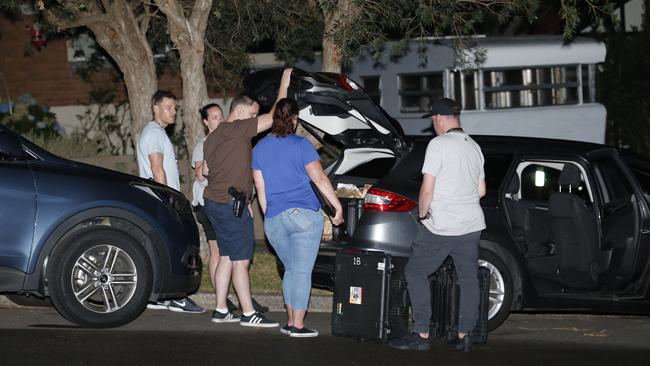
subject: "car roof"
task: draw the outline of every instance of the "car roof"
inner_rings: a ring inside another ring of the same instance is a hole
[[[529,154],[546,154],[551,153],[566,154],[574,154],[584,156],[593,151],[598,150],[612,148],[612,146],[601,144],[578,141],[556,139],[510,136],[472,135],[470,136],[480,145],[484,152],[513,152]],[[419,144],[427,144],[433,137],[418,136],[413,138],[414,143]]]

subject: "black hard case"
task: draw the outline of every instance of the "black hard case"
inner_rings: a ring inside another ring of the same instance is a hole
[[[432,316],[432,321],[431,326],[432,332],[435,336],[450,340],[456,338],[458,334],[458,325],[459,307],[460,289],[456,282],[457,280],[452,259],[448,258],[435,273],[431,276]],[[485,344],[487,341],[487,330],[489,299],[489,286],[490,274],[487,268],[479,266],[478,275],[480,291],[479,304],[479,315],[476,326],[472,332],[472,343],[479,344]]]
[[[339,252],[336,257],[335,278],[332,318],[332,334],[339,336],[346,336],[370,340],[385,341],[389,339],[400,337],[408,333],[408,304],[406,290],[406,283],[403,276],[406,258],[398,258],[379,252],[361,252],[351,253]]]

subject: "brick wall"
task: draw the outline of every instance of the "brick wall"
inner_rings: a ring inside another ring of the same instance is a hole
[[[40,103],[51,106],[63,106],[87,103],[90,86],[75,73],[74,65],[68,62],[66,39],[61,36],[55,36],[48,38],[47,46],[43,47],[40,51],[34,50],[31,55],[25,56],[25,50],[29,42],[30,36],[25,30],[25,25],[31,25],[36,19],[32,16],[24,16],[14,21],[0,15],[0,83],[4,81],[4,85],[0,84],[0,99],[7,100],[5,86],[8,91],[10,98],[14,101],[21,95],[30,94]],[[159,88],[170,90],[181,98],[181,84],[179,75],[167,73],[160,77]],[[120,82],[116,88],[121,91],[119,97],[125,100],[126,96],[124,85]],[[98,82],[110,82],[109,76],[99,76]]]

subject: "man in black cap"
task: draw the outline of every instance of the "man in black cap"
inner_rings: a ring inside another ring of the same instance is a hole
[[[485,195],[484,160],[480,147],[460,128],[460,107],[456,101],[445,97],[434,103],[430,112],[422,118],[430,118],[437,136],[428,145],[422,170],[423,178],[418,201],[418,219],[421,225],[412,244],[410,256],[405,272],[413,312],[414,328],[412,334],[389,342],[392,348],[427,351],[432,344],[429,332],[431,319],[431,297],[428,277],[438,269],[448,255],[453,258],[460,288],[459,337],[453,344],[458,350],[469,351],[471,347],[470,335],[478,317],[479,303],[479,285],[477,277],[480,232],[486,227],[479,199]]]

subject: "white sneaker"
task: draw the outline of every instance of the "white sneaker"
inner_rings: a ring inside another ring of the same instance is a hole
[[[156,302],[151,302],[147,304],[147,309],[160,310],[165,310],[169,309],[169,306],[170,302],[168,301],[160,301]]]

